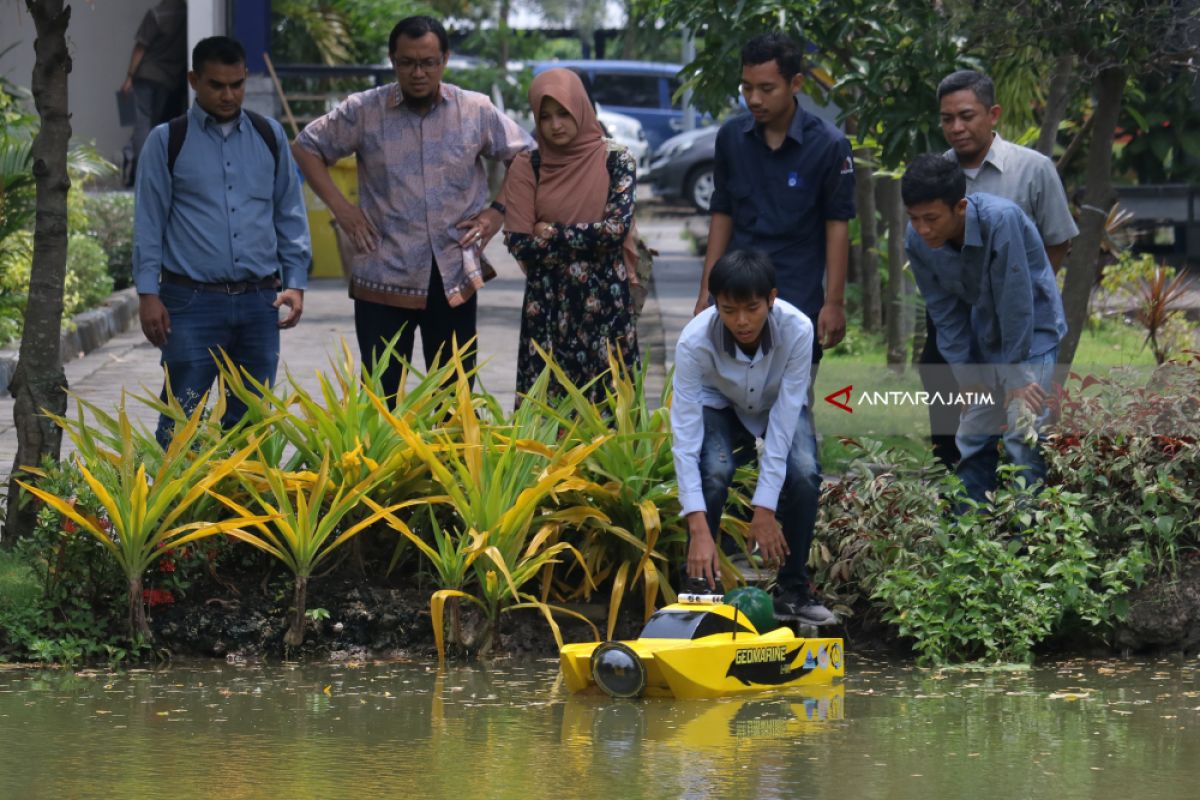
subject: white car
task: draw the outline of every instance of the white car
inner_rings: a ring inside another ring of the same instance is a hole
[[[596,109],[598,119],[607,132],[609,137],[628,148],[634,156],[637,166],[637,178],[643,178],[649,173],[650,147],[641,122],[632,116],[608,111],[597,105]]]
[[[605,110],[596,105],[597,116],[608,137],[629,148],[637,165],[637,177],[641,179],[649,174],[650,166],[650,146],[640,121],[631,116]],[[528,131],[534,134],[534,123],[531,115],[527,112],[516,113],[512,111],[505,111],[507,115]],[[503,110],[502,103],[497,102],[497,106]]]

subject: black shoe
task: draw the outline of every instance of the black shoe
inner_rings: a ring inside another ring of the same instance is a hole
[[[793,589],[777,589],[773,598],[775,615],[777,619],[794,621],[810,625],[819,626],[835,624],[839,621],[835,615],[806,591]]]

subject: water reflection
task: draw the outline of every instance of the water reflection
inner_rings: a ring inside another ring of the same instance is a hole
[[[1073,798],[1192,797],[1200,774],[1200,691],[1194,662],[1070,662],[1016,671],[934,672],[855,659],[844,684],[709,701],[614,701],[604,696],[570,695],[557,686],[555,662],[437,670],[411,662],[326,665],[183,665],[164,671],[0,671],[0,799],[127,797],[327,798],[332,796],[509,797],[876,797],[933,799],[972,797]]]
[[[618,702],[600,694],[568,696],[563,713],[562,737],[565,744],[618,752],[631,742],[654,741],[692,749],[727,749],[743,740],[792,738],[826,729],[828,724],[845,718],[845,688],[837,684],[748,697],[744,696],[714,700],[675,701],[664,699]]]

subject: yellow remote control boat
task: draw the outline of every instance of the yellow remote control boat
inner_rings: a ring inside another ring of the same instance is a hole
[[[762,634],[738,607],[723,602],[721,595],[680,595],[679,601],[654,613],[636,641],[568,644],[560,650],[560,664],[565,683],[573,693],[596,686],[613,697],[661,696],[679,698],[707,698],[817,684],[828,684],[844,675],[843,641],[839,638],[798,638],[789,627],[779,627]]]

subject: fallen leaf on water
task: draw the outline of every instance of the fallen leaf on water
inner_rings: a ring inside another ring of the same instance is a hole
[[[330,697],[332,696],[331,685],[326,685],[322,690],[325,695]]]

